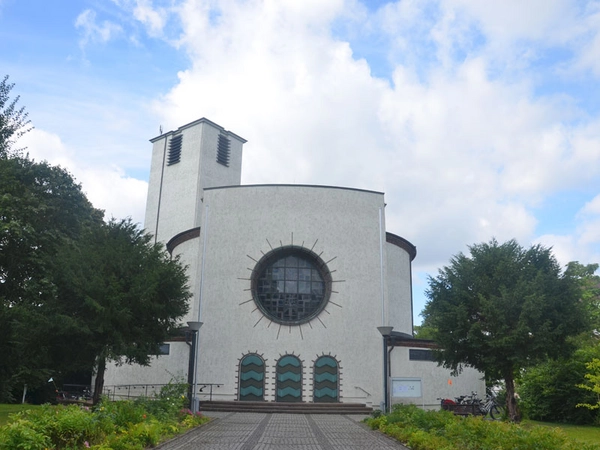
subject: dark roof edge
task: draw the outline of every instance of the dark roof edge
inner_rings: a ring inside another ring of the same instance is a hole
[[[243,185],[236,185],[224,186],[210,187],[204,188],[205,191],[223,189],[243,188],[252,187],[305,187],[312,188],[335,189],[354,191],[376,194],[381,195],[385,194],[382,192],[374,191],[370,190],[355,188],[339,186],[315,185],[303,184],[245,184]]]
[[[167,251],[172,255],[173,250],[179,245],[189,240],[199,237],[200,233],[200,227],[196,227],[179,233],[169,240],[166,245]]]
[[[218,129],[225,134],[226,134],[235,138],[243,143],[248,141],[232,132],[227,130],[223,127],[203,117],[199,119],[179,127],[177,130],[171,130],[149,140],[153,143],[158,140],[169,135],[183,130],[201,123],[206,123]]]
[[[433,349],[439,348],[437,344],[432,340],[415,338],[412,336],[406,333],[392,331],[390,338],[390,345],[400,347],[432,348]]]
[[[407,240],[395,234],[386,231],[386,242],[397,246],[403,249],[408,252],[410,256],[410,260],[413,261],[417,254],[417,250],[415,246]]]

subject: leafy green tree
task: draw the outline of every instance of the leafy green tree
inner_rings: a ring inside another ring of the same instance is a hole
[[[420,339],[432,340],[434,337],[434,330],[428,327],[427,327],[426,323],[421,325],[415,325],[413,328],[413,333],[415,338]]]
[[[74,319],[72,327],[64,331],[64,337],[78,336],[77,345],[86,351],[88,358],[88,363],[96,367],[96,381],[93,400],[98,400],[103,388],[105,365],[109,360],[125,363],[149,364],[152,355],[159,354],[159,346],[177,330],[179,320],[188,310],[189,291],[184,267],[175,259],[171,259],[161,244],[154,243],[152,237],[141,230],[129,220],[112,221],[102,227],[91,229],[82,241],[63,247],[57,258],[57,295],[58,309],[69,313]]]
[[[565,275],[575,279],[579,287],[581,300],[584,306],[586,313],[590,320],[591,328],[597,332],[600,331],[600,276],[596,275],[599,265],[597,264],[590,264],[584,265],[575,260],[567,264]],[[585,329],[584,336],[589,336],[588,330]]]
[[[504,380],[507,394],[507,410],[511,420],[518,421],[520,416],[515,398],[515,380],[521,369],[541,361],[567,353],[570,349],[566,338],[579,332],[587,326],[576,280],[567,274],[563,274],[550,249],[537,245],[524,249],[514,239],[502,244],[493,239],[490,243],[477,244],[469,247],[470,255],[459,254],[451,259],[450,265],[441,269],[437,277],[429,277],[428,300],[423,315],[425,324],[434,330],[434,338],[440,346],[438,356],[442,364],[456,373],[466,364],[486,373],[487,380]]]
[[[577,406],[586,408],[590,410],[596,410],[600,409],[600,358],[593,358],[592,360],[586,363],[586,367],[587,371],[584,376],[585,380],[583,383],[577,385],[578,388],[584,389],[594,394],[593,401],[578,404]]]
[[[46,385],[49,376],[96,367],[97,373],[97,396],[102,390],[104,369],[107,360],[147,364],[151,356],[159,353],[159,345],[166,340],[186,311],[189,296],[184,268],[129,220],[103,222],[103,212],[94,208],[67,171],[44,162],[36,163],[12,148],[17,139],[30,129],[24,108],[17,109],[18,97],[11,101],[10,92],[13,86],[5,76],[0,87],[0,401],[11,400],[16,389],[26,383],[31,387]]]
[[[31,161],[27,157],[13,156],[0,159],[0,355],[0,400],[10,400],[13,389],[25,383],[31,387],[46,382],[51,371],[58,370],[51,349],[57,347],[52,329],[58,326],[62,321],[53,315],[58,311],[47,310],[56,295],[54,272],[57,253],[64,244],[77,241],[88,226],[101,226],[103,213],[92,206],[68,172],[61,168]]]
[[[8,82],[8,75],[6,75],[0,83],[0,158],[7,157],[10,152],[12,146],[16,141],[19,138],[31,129],[31,123],[28,119],[28,115],[24,107],[18,108],[17,104],[19,100],[19,95],[11,100],[10,94],[15,84]]]
[[[586,383],[585,376],[587,372],[586,364],[592,360],[594,354],[598,356],[598,349],[588,347],[574,352],[572,356],[546,360],[534,366],[524,369],[519,380],[519,386],[520,404],[529,419],[553,422],[559,422],[579,424],[589,424],[595,422],[597,415],[595,411],[584,408],[578,407],[579,404],[592,404],[598,399],[593,393],[585,391],[576,386]]]
[[[579,386],[593,386],[589,377],[592,373],[587,366],[600,356],[600,348],[598,344],[600,324],[600,277],[595,274],[598,268],[598,264],[583,265],[576,261],[567,264],[565,275],[574,279],[580,289],[579,295],[581,303],[590,321],[590,329],[585,329],[569,341],[578,349],[570,355],[556,360],[549,359],[523,371],[519,381],[519,392],[522,406],[530,419],[558,422],[579,423],[593,423],[597,417],[597,408],[591,410],[576,406],[583,404],[593,405],[597,400],[593,390],[582,390]]]

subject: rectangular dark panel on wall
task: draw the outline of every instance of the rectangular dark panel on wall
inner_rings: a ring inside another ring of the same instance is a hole
[[[170,353],[170,344],[166,343],[164,343],[160,345],[160,355],[169,355]]]
[[[435,361],[434,353],[430,350],[416,349],[409,349],[409,360],[416,361]]]

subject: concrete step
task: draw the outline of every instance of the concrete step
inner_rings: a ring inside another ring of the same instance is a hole
[[[356,414],[369,415],[373,410],[372,408],[360,403],[296,403],[274,402],[256,402],[234,401],[206,401],[200,403],[200,411],[242,412],[278,413],[305,414]]]

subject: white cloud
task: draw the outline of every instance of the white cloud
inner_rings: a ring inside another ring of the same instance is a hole
[[[580,261],[586,263],[591,262],[593,263],[600,262],[600,193],[583,206],[578,212],[575,217],[577,225],[571,233],[562,235],[552,234],[547,234],[539,237],[537,241],[547,246],[553,247],[554,253],[557,258],[563,266],[572,261]]]
[[[68,148],[57,135],[37,128],[27,134],[19,141],[19,145],[27,147],[26,151],[32,159],[39,161],[47,161],[51,164],[65,168],[72,174],[76,182],[81,184],[83,192],[94,206],[105,211],[105,219],[131,217],[134,222],[143,224],[147,186],[146,182],[125,175],[122,169],[115,166],[91,165],[79,161],[75,152]]]
[[[32,155],[70,168],[94,203],[116,217],[132,216],[141,222],[147,184],[131,177],[147,175],[150,147],[146,140],[157,132],[160,123],[165,131],[204,116],[248,139],[243,160],[243,183],[309,183],[347,186],[385,191],[387,229],[412,241],[418,248],[414,274],[432,273],[468,245],[495,237],[500,241],[516,237],[523,246],[535,241],[553,247],[562,264],[574,259],[586,263],[600,260],[600,193],[600,164],[600,118],[577,80],[591,84],[600,77],[600,1],[548,0],[485,2],[477,0],[406,0],[389,2],[375,11],[363,0],[275,1],[271,0],[104,0],[80,14],[75,23],[83,51],[94,43],[120,55],[124,44],[143,68],[146,79],[100,73],[68,76],[64,82],[62,67],[51,84],[44,72],[45,88],[39,102],[35,117],[44,125],[27,137]],[[550,211],[553,196],[566,191],[589,196],[570,208],[560,228],[538,221],[559,216],[561,211]],[[165,87],[155,79],[168,79],[183,60],[182,52],[189,60],[172,89],[157,93],[150,109],[148,91]],[[155,45],[157,37],[175,47],[164,59],[164,45]]]
[[[166,22],[168,14],[167,9],[162,7],[154,8],[151,0],[137,0],[133,12],[135,19],[141,22],[147,27],[148,33],[152,36],[161,36]]]
[[[566,68],[565,71],[569,74],[575,72],[590,71],[596,77],[600,77],[600,2],[596,1],[594,2],[586,2],[585,13],[587,14],[578,21],[578,26],[579,32],[577,39],[573,39],[574,50],[577,54],[572,68]]]
[[[87,9],[78,15],[75,22],[75,27],[82,32],[82,36],[79,42],[81,48],[84,49],[90,43],[105,43],[119,35],[122,31],[121,26],[110,21],[106,20],[99,24],[96,21],[96,12],[90,9]]]
[[[560,266],[564,268],[569,261],[588,261],[589,255],[578,254],[575,250],[577,248],[575,236],[567,235],[546,234],[537,238],[535,243],[543,245],[546,247],[552,248],[552,252],[559,262]]]
[[[600,250],[598,245],[600,242],[600,236],[597,230],[600,225],[600,219],[594,225],[595,229],[585,227],[594,234],[593,240],[596,245],[588,245],[592,243],[588,238],[587,233],[584,229],[577,233],[561,235],[555,234],[545,234],[535,239],[535,242],[551,248],[553,253],[563,268],[571,261],[579,261],[585,264],[594,263],[600,261]]]
[[[591,249],[595,247],[597,251],[600,247],[600,216],[597,216],[592,219],[585,221],[582,225],[579,234],[580,246],[584,248],[589,248]],[[598,254],[595,256],[599,256]]]
[[[600,216],[600,194],[595,196],[592,200],[586,203],[579,213],[580,216],[593,216],[595,215]]]
[[[485,35],[490,41],[502,43],[527,39],[536,40],[549,39],[553,41],[567,39],[568,35],[563,34],[567,26],[573,26],[575,19],[574,15],[575,3],[569,0],[530,0],[526,2],[518,0],[504,0],[500,2],[482,2],[478,0],[453,0],[444,4],[446,8],[454,10],[458,13],[469,14],[480,24]]]
[[[477,0],[453,0],[442,3],[447,13],[466,16],[466,20],[473,20],[486,41],[486,51],[490,57],[513,67],[527,68],[527,64],[547,57],[551,49],[556,48],[572,54],[561,64],[548,70],[567,79],[584,74],[589,71],[596,77],[600,76],[600,2],[596,1],[581,2],[574,0],[532,0],[524,2],[519,0],[507,0],[500,2],[484,2]],[[455,32],[456,26],[450,29]]]
[[[25,147],[25,152],[33,159],[40,161],[47,161],[54,165],[60,166],[64,168],[70,168],[73,164],[73,153],[66,148],[58,135],[40,129],[33,128],[30,132],[24,135],[18,142],[19,147]]]
[[[552,67],[553,76],[570,64],[570,71],[596,71],[598,5],[589,3],[587,13],[567,0],[485,3],[469,0],[391,2],[372,14],[357,0],[326,0],[299,2],[188,0],[173,5],[150,0],[112,0],[152,35],[170,41],[165,33],[177,13],[181,31],[175,45],[190,57],[190,67],[180,72],[178,84],[153,103],[165,131],[204,116],[247,138],[244,159],[243,183],[310,183],[348,186],[385,191],[388,204],[386,213],[389,229],[409,239],[419,247],[417,270],[446,263],[451,255],[465,249],[467,244],[488,240],[517,238],[521,243],[556,238],[561,253],[594,254],[593,218],[581,220],[574,234],[536,237],[537,219],[534,212],[552,193],[593,184],[600,174],[600,119],[587,117],[568,94],[540,95],[537,89],[543,80],[529,67],[552,46],[573,52]],[[143,191],[118,168],[110,167],[100,173],[81,171],[97,201],[109,204],[116,193],[100,187],[103,178],[115,186],[134,185],[133,191]],[[93,10],[85,10],[76,22],[83,34],[82,43],[109,41],[126,27],[107,21],[98,24]],[[381,44],[392,68],[389,80],[375,77],[368,59],[358,59],[351,40],[363,38],[365,47]],[[586,45],[577,45],[587,35]]]
[[[584,205],[577,214],[576,218],[579,222],[576,232],[577,244],[575,248],[584,250],[588,252],[590,260],[594,262],[600,262],[600,193]]]
[[[180,43],[192,59],[192,67],[179,73],[179,83],[154,105],[169,129],[205,116],[250,140],[245,146],[243,183],[311,183],[349,186],[386,191],[388,228],[419,246],[418,265],[442,264],[468,244],[495,238],[503,240],[515,237],[525,244],[534,239],[537,220],[531,210],[548,194],[595,179],[600,172],[600,136],[595,125],[580,119],[577,125],[568,125],[581,114],[563,97],[534,97],[534,80],[491,77],[489,59],[483,50],[466,58],[452,59],[450,50],[444,52],[448,59],[444,64],[423,68],[411,64],[410,58],[393,70],[393,85],[372,76],[368,62],[356,59],[349,43],[331,35],[334,20],[352,19],[340,1],[309,3],[261,2],[205,2],[188,0],[180,9],[183,31]],[[505,40],[544,39],[564,11],[566,3],[559,1],[551,3],[528,29],[525,25],[532,9],[523,18],[515,1],[504,11],[487,11],[463,1],[453,14],[462,22],[461,8],[469,8],[482,24],[488,39],[497,39],[495,33],[505,33]],[[410,24],[425,14],[419,2],[403,1],[379,10],[380,19],[387,23],[387,33],[410,52],[408,39],[400,24]],[[435,41],[464,39],[470,27],[465,23],[463,33],[443,22],[447,16],[437,17]]]
[[[142,224],[145,212],[145,204],[148,186],[146,182],[125,175],[123,171],[116,167],[91,168],[80,169],[78,177],[89,200],[98,208],[105,210],[105,219],[115,218],[120,219],[130,217],[134,222]]]

